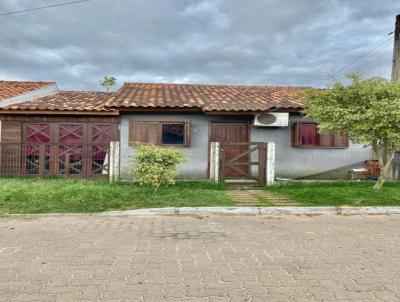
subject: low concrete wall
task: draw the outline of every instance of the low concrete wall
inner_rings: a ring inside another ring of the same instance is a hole
[[[363,148],[363,146],[350,143],[349,148],[343,149],[328,149],[312,148],[304,149],[291,147],[291,132],[290,127],[277,127],[279,128],[265,127],[259,128],[251,127],[251,141],[256,142],[275,142],[275,174],[277,177],[298,178],[326,172],[348,166],[356,166],[361,167],[364,160],[373,158],[373,156],[371,148]],[[128,146],[129,130],[129,120],[135,120],[142,121],[146,120],[151,121],[185,121],[190,120],[192,123],[191,146],[185,149],[187,155],[188,161],[180,166],[179,178],[187,178],[198,179],[207,178],[208,164],[208,129],[210,121],[236,121],[251,120],[252,116],[220,116],[197,114],[147,114],[143,113],[127,114],[121,113],[121,178],[131,178],[130,169],[131,165],[131,161],[135,153],[135,148]],[[302,120],[301,116],[294,114],[290,116],[290,121]]]

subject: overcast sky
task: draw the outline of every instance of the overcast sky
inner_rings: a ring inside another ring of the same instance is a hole
[[[334,72],[340,69],[389,39],[387,34],[393,30],[395,15],[400,13],[400,0],[394,0],[231,0],[94,0],[89,2],[14,15],[0,16],[0,80],[55,80],[61,89],[101,89],[98,82],[105,75],[115,76],[120,84],[130,81],[145,82],[216,83],[323,86]],[[368,76],[390,76],[392,53],[392,42],[385,47],[345,71],[358,71]],[[0,0],[0,13],[64,2],[68,0]]]

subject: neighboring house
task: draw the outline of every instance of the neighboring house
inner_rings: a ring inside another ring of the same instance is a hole
[[[5,106],[18,103],[19,102],[25,102],[33,99],[37,97],[43,96],[59,90],[54,82],[31,82],[9,81],[0,81],[0,106]],[[0,143],[2,140],[5,141],[12,140],[16,133],[14,133],[12,128],[8,128],[10,124],[2,123],[2,119],[0,119]]]
[[[372,150],[350,142],[346,136],[335,134],[318,135],[317,124],[303,118],[300,111],[305,108],[300,99],[300,94],[305,88],[297,87],[247,86],[225,85],[152,84],[140,83],[126,83],[115,95],[114,99],[108,106],[120,112],[120,146],[120,172],[122,178],[130,178],[131,160],[135,153],[135,145],[139,142],[159,145],[180,147],[186,150],[188,161],[180,167],[180,178],[207,178],[209,171],[209,156],[210,142],[274,142],[276,146],[276,173],[278,177],[296,178],[319,177],[347,177],[351,167],[362,167],[364,160],[373,158]],[[255,116],[260,115],[259,122],[263,123],[262,119],[271,119],[271,113],[280,113],[279,118],[284,122],[279,126],[254,126]],[[231,169],[225,172],[227,177],[240,176]]]
[[[118,127],[119,121],[118,112],[111,108],[106,107],[112,94],[103,92],[67,91],[59,91],[54,82],[30,82],[0,81],[0,140],[2,144],[1,155],[0,175],[33,175],[41,173],[47,175],[70,175],[78,177],[107,176],[107,159],[108,145],[110,141],[119,139],[119,132]]]

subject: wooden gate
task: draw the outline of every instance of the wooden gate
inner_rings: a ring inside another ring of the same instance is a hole
[[[249,143],[242,142],[236,143],[222,142],[220,150],[220,175],[219,179],[222,181],[233,178],[240,179],[252,179],[258,181],[261,185],[265,185],[266,171],[266,160],[267,144],[262,142],[247,142]]]

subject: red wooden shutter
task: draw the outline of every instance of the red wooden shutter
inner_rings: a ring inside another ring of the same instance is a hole
[[[144,142],[145,134],[145,128],[143,123],[137,122],[132,122],[134,121],[130,122],[129,142],[130,145],[134,145],[141,142]]]
[[[319,134],[319,146],[324,147],[332,147],[333,143],[333,134],[331,133],[322,133],[324,134]]]
[[[161,135],[161,122],[147,122],[133,121],[130,123],[129,144],[133,145],[141,143],[160,145]]]
[[[189,146],[191,145],[191,123],[190,121],[186,121],[185,124],[185,133],[184,146],[188,147]]]
[[[314,123],[301,123],[301,124],[300,138],[301,146],[318,146],[318,140],[317,125]]]
[[[295,147],[299,147],[300,145],[300,123],[296,122],[292,124],[292,146]]]
[[[348,136],[344,133],[335,133],[333,136],[333,146],[335,147],[344,148],[348,147],[349,141]]]
[[[145,135],[144,139],[144,143],[152,144],[157,145],[161,145],[161,140],[162,124],[158,122],[146,122],[145,124],[144,122],[145,128],[145,132],[144,130]]]

